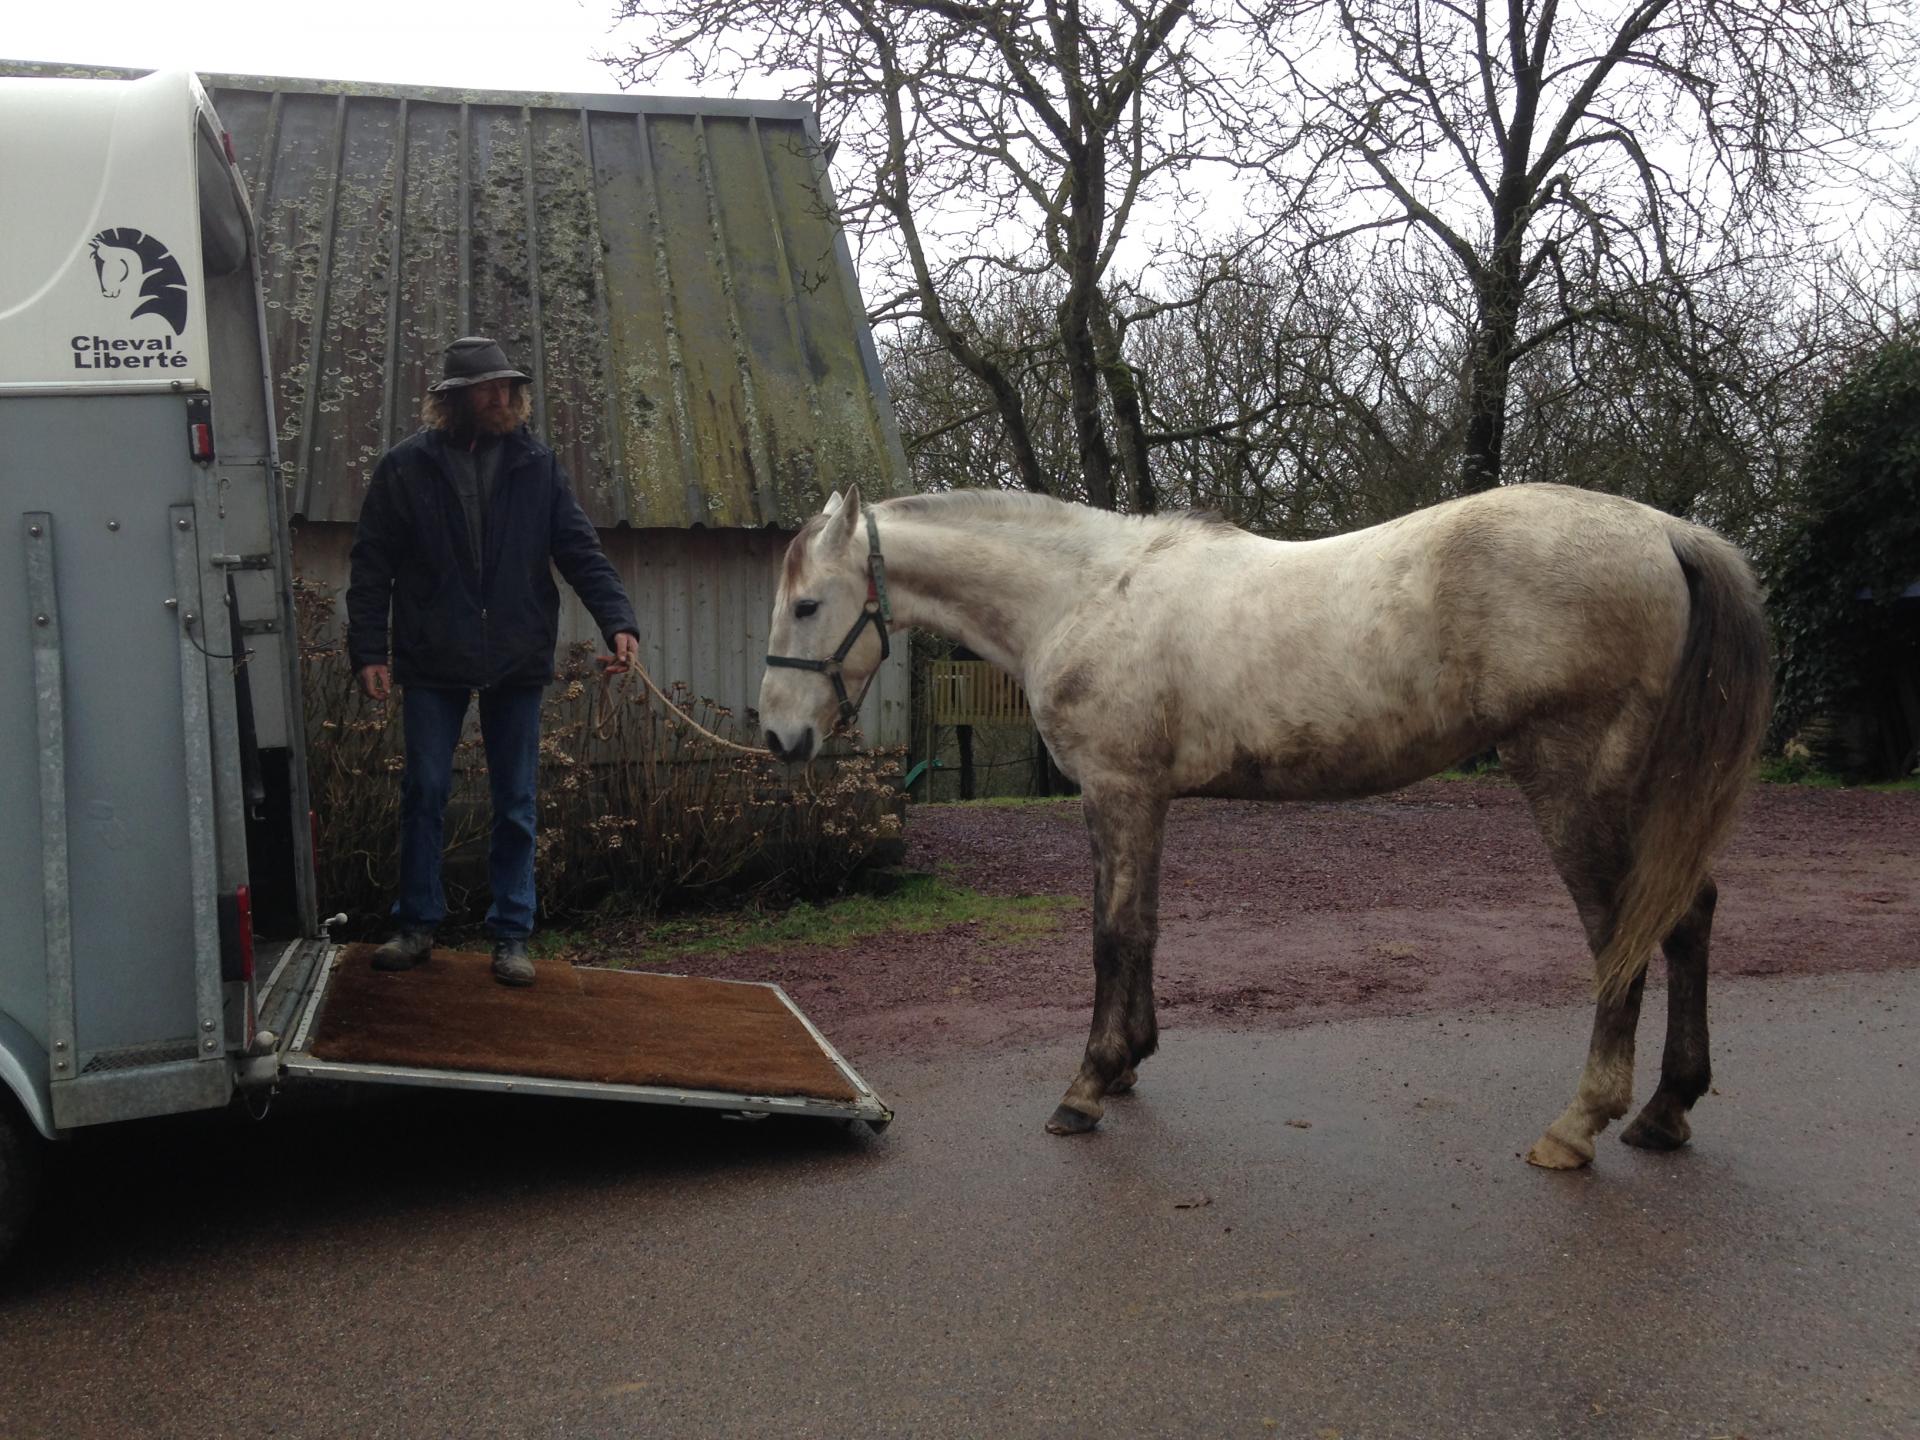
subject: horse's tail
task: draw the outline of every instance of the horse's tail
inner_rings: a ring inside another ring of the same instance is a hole
[[[1764,732],[1771,706],[1771,668],[1768,631],[1758,587],[1744,558],[1731,544],[1703,528],[1676,521],[1669,526],[1669,539],[1689,590],[1689,613],[1684,644],[1644,759],[1634,803],[1632,863],[1620,889],[1613,927],[1595,962],[1599,991],[1604,999],[1618,999],[1644,970],[1653,951],[1691,907],[1706,877],[1712,855],[1730,830]]]

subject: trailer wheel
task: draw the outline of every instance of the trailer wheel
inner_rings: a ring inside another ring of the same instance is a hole
[[[40,1186],[44,1143],[10,1093],[0,1086],[0,1267],[4,1264],[26,1226],[37,1200]]]

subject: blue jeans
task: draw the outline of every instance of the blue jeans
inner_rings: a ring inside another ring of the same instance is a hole
[[[479,713],[491,791],[492,827],[489,854],[491,901],[485,924],[495,938],[524,938],[532,932],[536,903],[534,879],[537,783],[542,685],[496,687],[479,691]],[[405,754],[399,834],[400,886],[393,914],[401,928],[432,929],[446,917],[442,879],[445,812],[451,792],[453,755],[473,691],[412,685],[401,692]]]

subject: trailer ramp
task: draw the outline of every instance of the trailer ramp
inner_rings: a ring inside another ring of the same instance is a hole
[[[371,945],[339,947],[324,963],[281,1064],[284,1076],[579,1097],[717,1109],[748,1114],[798,1114],[863,1120],[878,1130],[891,1121],[891,1112],[778,985],[590,968],[539,960],[535,985],[515,990],[493,981],[488,955],[436,949],[426,963],[407,972],[383,973],[371,969]]]

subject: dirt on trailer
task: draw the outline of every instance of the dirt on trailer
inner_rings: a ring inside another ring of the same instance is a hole
[[[1173,805],[1163,861],[1156,989],[1162,1031],[1193,1022],[1242,1028],[1284,1027],[1343,1017],[1532,1006],[1590,995],[1591,965],[1576,915],[1514,786],[1497,778],[1428,781],[1372,801],[1318,804],[1184,800]],[[643,968],[777,981],[846,1054],[863,1056],[1026,1042],[1085,1028],[1091,1005],[1091,861],[1077,800],[1021,804],[915,806],[908,815],[906,864],[996,896],[1069,896],[1057,932],[1010,942],[976,922],[921,936],[883,935],[837,947],[644,957]],[[1720,889],[1711,973],[1768,976],[1920,966],[1920,793],[1759,786],[1716,870]]]

